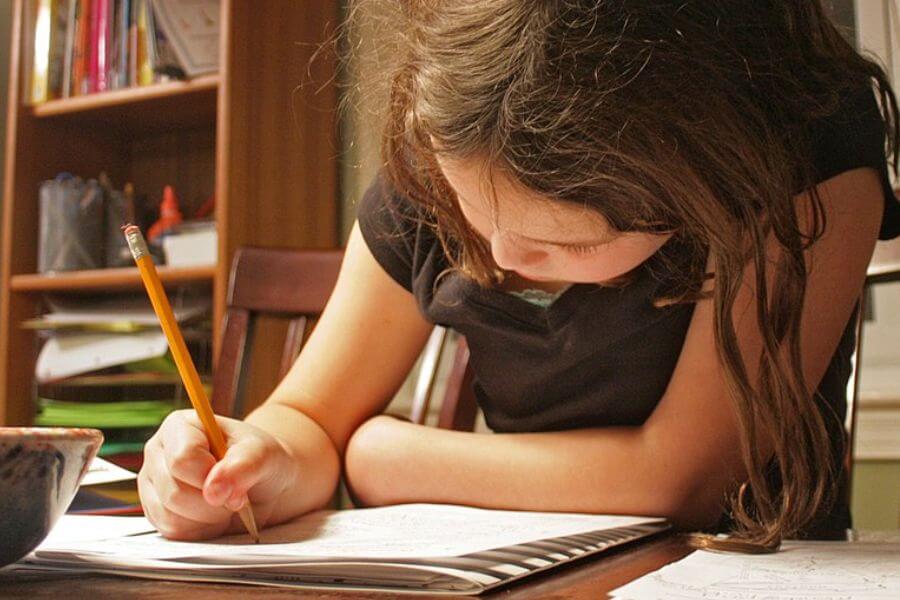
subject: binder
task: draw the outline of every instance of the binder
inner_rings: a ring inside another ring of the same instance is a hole
[[[103,573],[155,579],[226,582],[264,586],[475,595],[667,530],[668,524],[660,518],[492,510],[438,504],[408,504],[384,507],[312,513],[262,531],[260,544],[252,544],[248,535],[222,537],[202,544],[167,540],[154,533],[79,542],[42,544],[20,566]]]

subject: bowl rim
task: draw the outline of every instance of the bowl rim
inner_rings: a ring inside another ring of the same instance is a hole
[[[24,441],[37,440],[103,440],[103,434],[99,429],[89,428],[45,427],[0,427],[0,441],[7,441],[20,440]]]

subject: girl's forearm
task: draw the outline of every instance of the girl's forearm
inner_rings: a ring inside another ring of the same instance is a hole
[[[688,527],[702,526],[718,519],[720,494],[698,491],[693,484],[677,479],[677,456],[660,456],[652,451],[641,427],[621,427],[541,433],[487,435],[449,431],[409,424],[379,416],[365,424],[351,440],[347,453],[347,478],[356,495],[367,504],[386,504],[415,501],[466,504],[493,508],[596,513],[662,515]]]
[[[245,420],[271,434],[279,440],[291,456],[296,469],[296,476],[289,479],[294,481],[293,486],[286,491],[266,524],[276,524],[324,506],[332,497],[340,476],[340,460],[337,451],[326,432],[311,418],[290,406],[275,402],[267,402],[252,412]]]

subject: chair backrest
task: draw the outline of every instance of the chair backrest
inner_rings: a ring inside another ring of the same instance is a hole
[[[321,251],[246,247],[237,250],[232,263],[221,347],[213,381],[212,403],[216,414],[239,417],[244,415],[243,398],[256,320],[262,315],[287,319],[289,324],[280,360],[279,378],[284,377],[299,353],[313,322],[320,316],[336,282],[343,254],[340,250]],[[473,430],[477,411],[465,343],[460,338],[440,409],[438,427],[466,430]],[[424,351],[411,413],[412,422],[424,424],[432,394],[441,357],[450,339],[444,328],[436,327]]]
[[[261,316],[274,316],[289,319],[289,325],[280,361],[279,378],[283,377],[296,357],[303,342],[309,323],[320,315],[336,282],[342,257],[341,251],[299,251],[246,247],[237,250],[231,266],[221,347],[213,379],[212,405],[217,414],[241,417],[244,411],[243,401],[252,344],[257,320]]]

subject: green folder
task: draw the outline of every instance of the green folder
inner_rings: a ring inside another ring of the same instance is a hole
[[[35,425],[49,427],[87,427],[104,429],[154,427],[159,425],[169,413],[176,409],[174,402],[153,400],[139,401],[105,402],[100,403],[61,401],[43,398],[38,401],[39,411],[35,418]]]

